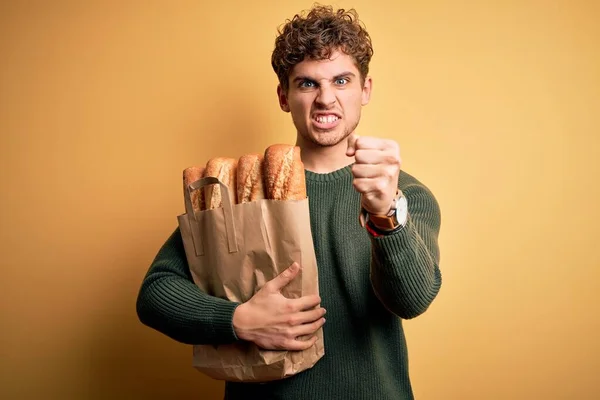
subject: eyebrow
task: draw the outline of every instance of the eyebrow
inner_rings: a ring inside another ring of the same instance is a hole
[[[353,77],[357,76],[352,72],[348,71],[345,71],[333,77],[333,81],[339,79],[343,77]],[[302,75],[300,75],[293,79],[293,82],[306,81],[311,81],[315,82],[316,80],[310,77]]]

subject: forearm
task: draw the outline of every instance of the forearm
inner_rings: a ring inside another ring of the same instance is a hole
[[[233,314],[238,304],[203,293],[193,282],[188,269],[180,233],[177,229],[161,248],[152,263],[144,279],[139,292],[136,305],[137,314],[142,323],[180,342],[188,344],[217,344],[230,343],[237,340],[232,325]]]
[[[375,293],[388,310],[405,319],[416,317],[426,311],[437,295],[441,286],[441,274],[439,268],[439,250],[437,241],[440,225],[440,216],[439,207],[432,194],[425,187],[413,186],[403,190],[408,199],[409,207],[409,215],[406,225],[400,230],[388,236],[378,237],[372,237],[371,280]]]

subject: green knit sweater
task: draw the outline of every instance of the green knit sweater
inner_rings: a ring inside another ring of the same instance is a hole
[[[359,225],[357,213],[360,208],[360,195],[353,189],[351,168],[347,166],[331,173],[321,174],[305,171],[312,232],[318,266],[321,304],[327,311],[327,321],[324,326],[325,355],[314,367],[290,378],[264,384],[226,383],[226,399],[344,400],[413,399],[409,376],[407,346],[402,326],[402,319],[414,318],[424,312],[436,297],[441,285],[439,265],[438,235],[440,226],[440,211],[437,201],[428,188],[406,172],[401,171],[398,185],[408,199],[409,218],[404,228],[388,236],[374,237]],[[232,327],[232,316],[237,304],[205,294],[195,286],[190,275],[180,234],[177,228],[160,249],[145,276],[137,301],[137,313],[142,322],[175,340],[189,344],[228,343],[238,340]]]

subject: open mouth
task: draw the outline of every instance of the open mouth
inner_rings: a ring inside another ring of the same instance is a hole
[[[313,119],[313,125],[316,129],[321,130],[329,130],[333,129],[339,124],[340,119],[342,118],[334,114],[319,114],[313,116],[312,121]]]

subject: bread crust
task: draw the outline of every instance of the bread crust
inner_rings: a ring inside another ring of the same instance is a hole
[[[283,144],[275,144],[270,146],[265,151],[264,162],[265,191],[267,199],[280,200],[302,200],[306,198],[306,187],[304,166],[301,160],[300,147]]]
[[[237,160],[233,158],[223,157],[210,158],[206,165],[205,175],[215,177],[228,187],[232,205],[237,202],[236,189],[236,180]],[[222,197],[220,185],[213,185],[205,186],[206,205],[207,209],[213,209],[222,207]]]
[[[183,186],[184,194],[187,189],[188,185],[204,177],[205,175],[205,168],[203,167],[192,166],[184,169],[183,174]],[[201,188],[200,190],[195,190],[191,192],[190,197],[194,213],[195,212],[206,209],[204,192]]]
[[[263,176],[263,166],[264,156],[261,154],[253,154],[244,155],[238,160],[237,173],[237,202],[242,203],[254,201],[265,198]]]

